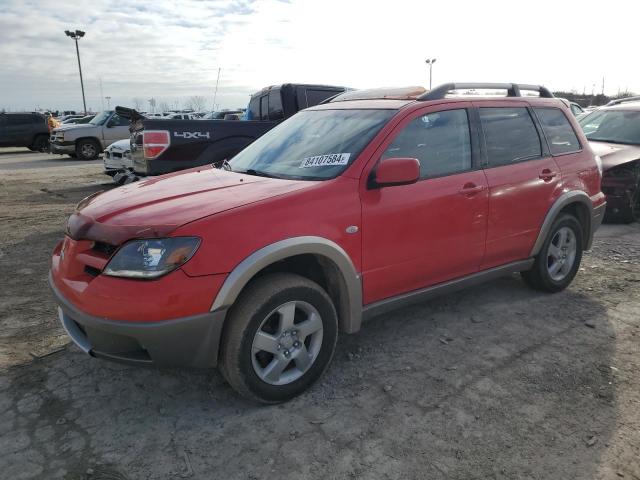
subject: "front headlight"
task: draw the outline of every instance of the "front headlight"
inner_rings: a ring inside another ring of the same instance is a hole
[[[106,275],[120,277],[144,279],[155,279],[167,274],[187,262],[194,254],[200,243],[200,239],[196,237],[169,237],[171,238],[135,240],[128,242],[116,252],[107,265],[103,272]]]
[[[56,139],[59,141],[64,141],[64,133],[62,132],[57,132],[55,135]]]

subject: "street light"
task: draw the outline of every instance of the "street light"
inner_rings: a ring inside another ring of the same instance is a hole
[[[424,62],[429,65],[429,88],[431,91],[432,87],[432,69],[433,65],[436,61],[436,59],[434,58],[432,59],[428,59]]]
[[[83,82],[81,65],[79,52],[78,41],[81,38],[85,35],[85,31],[77,30],[73,31],[65,30],[65,34],[69,37],[73,39],[75,42],[79,70],[81,85],[83,101],[84,112],[86,115],[87,111],[85,97]]]

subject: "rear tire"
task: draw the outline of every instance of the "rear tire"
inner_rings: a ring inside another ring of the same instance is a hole
[[[45,153],[49,152],[49,140],[48,136],[41,135],[41,136],[36,137],[35,141],[30,149],[34,151],[39,152]]]
[[[97,158],[100,152],[100,146],[96,140],[90,139],[85,139],[79,141],[76,146],[76,154],[79,159],[84,160],[93,160]]]
[[[250,284],[237,299],[225,324],[220,357],[220,368],[224,377],[237,392],[251,400],[264,403],[279,403],[293,398],[308,389],[327,369],[334,354],[338,330],[337,314],[331,299],[319,285],[301,276],[285,273],[275,273],[259,278]]]
[[[532,269],[521,274],[526,283],[533,289],[554,293],[564,290],[572,281],[578,271],[582,257],[583,245],[582,227],[573,215],[563,214],[553,224],[545,241],[539,253],[536,257]]]

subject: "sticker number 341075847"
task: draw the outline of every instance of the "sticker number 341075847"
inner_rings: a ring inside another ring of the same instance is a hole
[[[300,168],[319,167],[326,166],[345,165],[349,163],[350,153],[335,153],[331,154],[319,155],[311,157],[304,158],[300,165]]]

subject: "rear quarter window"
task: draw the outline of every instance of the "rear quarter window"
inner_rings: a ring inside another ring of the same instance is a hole
[[[512,164],[541,157],[542,153],[541,141],[534,123],[526,107],[483,107],[479,109],[481,123],[486,145],[489,167],[493,167]]]
[[[548,141],[550,152],[554,155],[559,155],[579,151],[581,147],[580,143],[571,125],[563,111],[557,108],[533,108],[540,122],[543,131]]]

